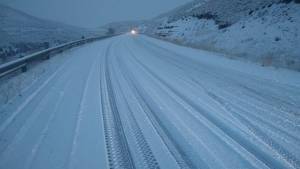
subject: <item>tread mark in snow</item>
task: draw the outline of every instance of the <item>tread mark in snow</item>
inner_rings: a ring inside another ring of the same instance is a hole
[[[1,124],[0,129],[0,133],[4,131],[14,120],[21,111],[35,98],[35,96],[39,94],[50,82],[51,81],[56,78],[63,69],[64,67],[63,65],[58,69],[48,78],[43,82],[41,86],[39,86],[37,90],[32,93],[10,116]],[[65,62],[64,65],[66,64]]]
[[[79,110],[77,114],[77,118],[75,128],[73,139],[72,146],[68,161],[68,168],[72,169],[72,165],[73,159],[77,149],[77,145],[78,139],[80,132],[81,122],[83,118],[83,116],[85,105],[84,105],[87,101],[87,95],[89,84],[90,81],[92,76],[93,70],[95,67],[97,62],[95,60],[94,62],[88,73],[88,76],[85,83],[83,92],[81,98],[80,104],[79,106]]]
[[[133,169],[135,168],[126,137],[124,131],[118,110],[115,101],[114,94],[112,89],[111,82],[109,75],[108,63],[107,59],[110,46],[109,46],[104,57],[102,66],[101,91],[101,97],[104,127],[105,139],[107,151],[108,160],[109,168],[115,169],[119,168],[122,169],[124,168],[129,169]]]
[[[150,169],[158,169],[160,168],[158,163],[155,157],[154,156],[152,151],[148,144],[148,143],[145,138],[138,123],[136,118],[135,118],[133,113],[132,110],[131,110],[128,102],[126,98],[125,100],[125,95],[123,91],[121,89],[122,97],[122,101],[123,99],[126,103],[126,105],[129,110],[129,112],[128,117],[130,121],[129,122],[132,127],[132,131],[134,135],[136,143],[138,147],[140,154],[142,154],[144,160],[143,164],[145,168]],[[117,84],[120,89],[121,87],[121,85],[119,81],[118,80]]]
[[[127,67],[123,64],[119,63],[120,68],[124,67],[124,71],[122,72],[128,72],[128,74],[123,73],[124,76],[130,84],[130,85],[135,93],[137,99],[144,110],[151,123],[154,127],[156,131],[161,138],[176,161],[179,167],[183,169],[195,168],[191,161],[187,158],[189,157],[185,155],[184,154],[179,145],[176,143],[170,138],[170,134],[168,132],[160,122],[159,118],[155,115],[155,113],[151,108],[151,107],[147,102],[143,96],[142,91],[139,90],[137,86],[139,86],[137,84],[133,83],[135,81]]]
[[[155,74],[152,70],[150,70],[148,66],[143,63],[134,56],[133,55],[134,60],[145,68],[146,71],[150,73],[153,77],[160,81],[172,91],[186,102],[192,106],[206,118],[214,124],[226,134],[238,143],[243,147],[249,152],[251,153],[268,166],[272,168],[277,167],[282,168],[286,168],[284,167],[289,166],[292,164],[285,162],[287,161],[281,161],[268,154],[267,153],[266,151],[259,149],[259,148],[241,135],[239,133],[236,129],[232,128],[224,122],[210,114],[197,105],[194,101],[187,97],[183,94],[178,91],[172,86],[163,79]]]
[[[248,128],[251,128],[252,132],[255,129],[256,136],[270,147],[280,155],[284,159],[291,165],[295,167],[299,166],[299,161],[296,157],[296,156],[291,153],[279,144],[277,144],[276,140],[273,140],[257,128],[252,126],[256,126],[250,123],[252,122],[248,122],[247,124],[246,122]],[[163,57],[163,59],[167,59],[167,63],[173,63],[174,65],[179,66],[178,68],[180,69],[184,68],[182,64],[179,64],[179,61],[183,61],[167,56],[169,57]],[[284,135],[286,134],[290,139],[294,139],[297,143],[298,139],[297,138],[284,131],[277,127],[272,125],[271,127],[273,128],[277,128],[277,131]],[[191,76],[192,81],[202,88],[214,101],[217,98],[211,96],[210,92],[206,91],[200,83]],[[250,91],[261,97],[261,95],[257,92],[253,89],[246,87],[247,90],[253,90],[255,91]],[[148,66],[146,66],[135,58],[135,60],[136,60],[151,73],[151,70],[146,67]],[[255,121],[259,121],[262,120],[265,125],[269,125],[269,124],[261,119],[257,119],[257,116],[255,120]],[[243,117],[237,113],[236,112],[236,116],[241,120]],[[241,86],[238,87],[244,87],[243,85],[238,82],[235,82]],[[161,50],[167,50],[160,47],[155,45],[157,48],[161,48]],[[252,114],[249,112],[247,112],[248,116]],[[213,76],[217,76],[210,73],[212,72],[206,72],[211,74]],[[224,82],[229,80],[227,79],[223,79]],[[220,104],[220,99],[217,99],[217,103],[218,101]],[[276,99],[271,96],[273,100],[275,100]],[[242,111],[246,111],[244,110],[239,110],[238,112]],[[236,106],[232,105],[230,106],[234,107]],[[227,108],[228,110],[228,106],[224,106]],[[231,109],[229,112],[233,112]],[[243,121],[242,119],[243,123],[245,123],[244,119]],[[155,76],[153,72],[153,76]]]

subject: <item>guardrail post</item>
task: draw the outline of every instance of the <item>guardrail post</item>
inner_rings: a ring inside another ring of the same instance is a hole
[[[49,60],[50,58],[50,53],[46,53],[44,59],[45,60]]]
[[[22,72],[27,72],[27,64],[26,64],[22,66],[21,69]]]

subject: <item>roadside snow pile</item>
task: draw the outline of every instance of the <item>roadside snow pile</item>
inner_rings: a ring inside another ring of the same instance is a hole
[[[166,14],[164,18],[160,18],[160,24],[153,30],[146,30],[151,34],[181,44],[194,47],[221,52],[226,54],[230,57],[257,62],[264,66],[269,66],[282,67],[296,70],[300,70],[300,4],[295,2],[285,1],[278,2],[273,0],[261,1],[225,1],[208,1],[205,3],[198,1],[201,5],[197,8],[190,6],[191,10],[184,8],[186,12],[184,15],[181,8],[181,15],[175,15],[173,11],[170,15]]]

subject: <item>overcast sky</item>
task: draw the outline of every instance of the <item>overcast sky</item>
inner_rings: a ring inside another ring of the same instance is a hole
[[[97,27],[105,24],[110,22],[128,20],[132,20],[147,19],[156,16],[161,13],[165,12],[192,0],[0,0],[13,7],[24,11],[29,14],[43,18],[54,20],[77,26],[84,27]]]

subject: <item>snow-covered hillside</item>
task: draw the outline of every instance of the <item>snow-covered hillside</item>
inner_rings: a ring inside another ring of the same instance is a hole
[[[5,62],[25,54],[46,48],[55,45],[69,41],[81,38],[83,36],[89,36],[93,35],[93,32],[82,28],[79,28],[51,21],[43,20],[29,15],[20,11],[14,9],[10,7],[6,6],[0,4],[0,63]]]
[[[181,44],[194,47],[221,52],[226,54],[230,57],[257,62],[264,66],[270,66],[283,67],[296,70],[300,70],[300,51],[299,47],[300,41],[300,5],[298,0],[242,0],[198,0],[187,4],[172,11],[164,14],[154,19],[156,26],[147,30],[147,33],[162,38]]]

